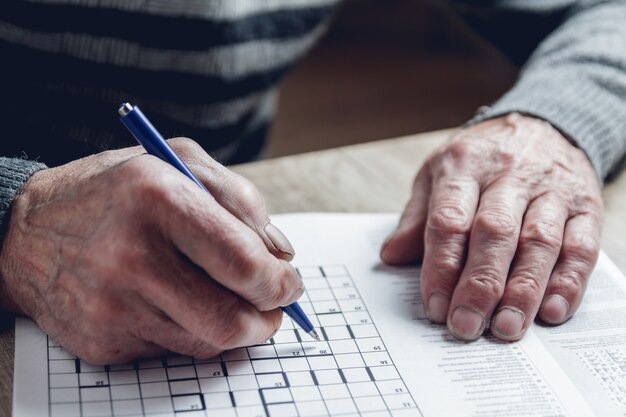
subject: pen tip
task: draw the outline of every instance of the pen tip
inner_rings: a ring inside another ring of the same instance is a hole
[[[311,337],[318,341],[322,341],[321,340],[319,336],[319,335],[315,329],[314,329],[307,333],[311,336]]]

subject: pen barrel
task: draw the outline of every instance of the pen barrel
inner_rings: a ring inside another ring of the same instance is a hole
[[[312,331],[314,327],[302,309],[300,305],[296,302],[288,306],[281,308],[284,312],[288,314],[304,331],[308,333]]]
[[[179,157],[159,132],[137,106],[134,106],[132,110],[120,118],[121,122],[125,125],[139,144],[145,148],[148,153],[160,159],[173,166],[204,190],[208,192],[206,188],[195,176]]]

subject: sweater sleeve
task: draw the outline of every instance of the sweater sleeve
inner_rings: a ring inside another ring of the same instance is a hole
[[[0,243],[4,236],[9,219],[11,206],[14,199],[17,195],[30,176],[39,170],[46,168],[46,165],[35,161],[18,158],[14,158],[0,157],[0,231],[3,231],[0,235]]]
[[[489,39],[516,63],[524,63],[519,79],[512,89],[491,106],[483,107],[469,125],[512,112],[518,112],[541,118],[549,122],[567,136],[586,153],[598,174],[603,179],[615,169],[626,153],[626,23],[626,0],[497,0],[457,1],[453,3],[476,31]]]

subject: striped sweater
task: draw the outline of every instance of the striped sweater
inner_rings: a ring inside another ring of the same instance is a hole
[[[27,177],[45,166],[34,159],[51,166],[107,149],[132,145],[113,111],[121,101],[138,102],[167,136],[184,135],[195,139],[222,162],[233,163],[249,160],[259,154],[274,110],[277,86],[292,66],[323,34],[338,0],[4,0],[0,2],[0,94],[0,117],[3,129],[0,145],[0,225],[4,222],[12,200]],[[456,0],[451,2],[468,23],[518,63],[526,63],[517,85],[493,106],[482,109],[472,123],[517,110],[544,118],[568,135],[586,152],[601,177],[608,175],[626,151],[626,0]]]

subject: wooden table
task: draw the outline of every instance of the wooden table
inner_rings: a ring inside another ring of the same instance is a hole
[[[402,138],[340,148],[236,166],[234,170],[250,179],[263,193],[271,213],[314,211],[359,212],[379,212],[400,211],[408,197],[413,176],[427,155],[446,140],[452,131],[440,131]],[[626,272],[626,220],[626,171],[605,187],[606,218],[602,246],[623,272]],[[4,317],[0,322],[0,417],[10,417],[14,344],[13,321],[12,317]]]

